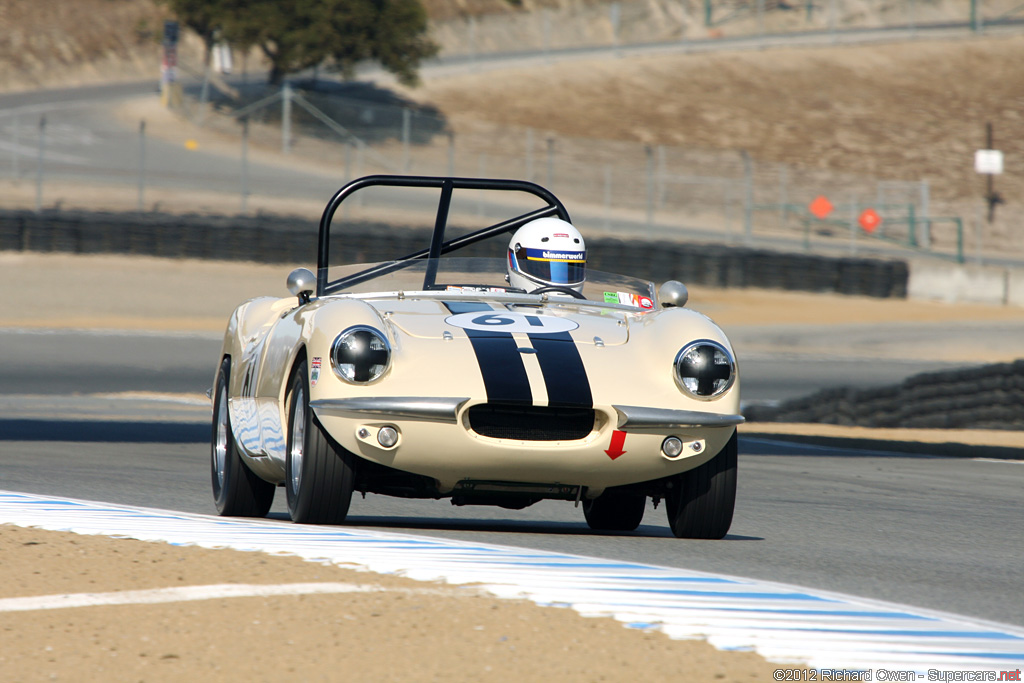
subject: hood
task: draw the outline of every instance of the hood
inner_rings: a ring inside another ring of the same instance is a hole
[[[444,301],[421,299],[394,299],[371,302],[386,319],[403,333],[412,337],[428,339],[442,339],[446,332],[457,337],[472,333],[478,336],[489,332],[505,334],[542,335],[569,335],[578,344],[613,346],[625,344],[629,337],[629,313],[619,310],[554,302],[539,306],[478,301]]]

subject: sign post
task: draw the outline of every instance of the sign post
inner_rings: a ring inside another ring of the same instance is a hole
[[[177,21],[167,19],[164,23],[163,52],[161,67],[161,104],[166,107],[180,107],[182,103],[182,94],[181,85],[177,77],[177,52],[179,32],[179,25]]]
[[[988,204],[988,222],[992,223],[994,219],[995,209],[998,204],[1006,203],[1004,199],[994,190],[994,176],[1003,172],[1003,152],[994,149],[992,125],[990,121],[986,126],[986,149],[975,151],[975,172],[987,175],[987,190],[984,197]]]

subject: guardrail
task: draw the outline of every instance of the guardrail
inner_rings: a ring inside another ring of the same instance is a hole
[[[840,388],[824,390],[803,398],[795,399],[774,407],[757,405],[747,407],[744,413],[749,421],[819,423],[876,428],[971,428],[1024,430],[1024,359],[1011,362],[913,376],[898,385],[869,389]]]
[[[50,252],[131,254],[163,257],[250,261],[313,266],[316,259],[317,223],[311,220],[276,216],[244,217],[122,213],[76,212],[46,210],[39,213],[31,211],[0,211],[0,250]],[[721,287],[750,287],[837,293],[885,298],[906,298],[909,271],[905,261],[887,259],[819,256],[713,244],[631,241],[596,237],[588,240],[589,264],[599,270],[624,273],[657,281],[675,279],[691,284]],[[371,222],[353,222],[345,248],[352,254],[379,252],[382,243],[395,252],[413,252],[429,242],[429,231]],[[498,256],[489,245],[472,245],[466,255]]]

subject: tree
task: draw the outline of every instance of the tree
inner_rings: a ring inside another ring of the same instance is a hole
[[[436,54],[438,48],[427,36],[427,19],[425,10],[418,0],[165,0],[182,22],[205,37],[218,35],[230,43],[244,49],[257,46],[271,62],[270,82],[277,83],[287,74],[324,64],[335,67],[346,77],[351,77],[357,64],[365,60],[377,60],[404,84],[413,85],[418,81],[417,71],[421,61]]]
[[[224,0],[162,0],[163,3],[170,7],[179,21],[199,35],[204,42],[206,63],[209,63],[210,55],[217,39],[224,12],[228,3]]]

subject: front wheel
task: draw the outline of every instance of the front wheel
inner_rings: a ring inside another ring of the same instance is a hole
[[[670,527],[674,535],[679,538],[710,539],[722,539],[730,528],[735,504],[738,454],[737,433],[735,432],[719,453],[706,463],[692,470],[675,475],[670,481],[672,485],[666,500],[666,508]]]
[[[261,479],[248,468],[241,457],[234,439],[228,406],[228,383],[230,375],[230,358],[225,358],[221,365],[216,384],[213,411],[213,425],[211,441],[211,467],[213,494],[218,512],[222,516],[264,517],[270,511],[276,486]]]
[[[329,440],[310,409],[307,365],[304,360],[296,367],[290,387],[289,422],[286,462],[286,480],[285,485],[290,516],[295,523],[321,524],[340,524],[344,522],[351,502],[355,478],[355,456]]]
[[[620,531],[633,531],[640,525],[645,511],[647,497],[642,494],[623,492],[609,489],[596,499],[583,501],[584,515],[589,527],[595,530]]]

